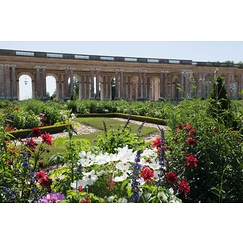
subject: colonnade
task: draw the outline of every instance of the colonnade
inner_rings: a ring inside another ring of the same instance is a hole
[[[57,69],[53,69],[46,64],[45,66],[38,65],[33,67],[21,68],[14,64],[0,64],[0,99],[7,99],[14,100],[19,98],[19,78],[24,74],[29,75],[32,81],[32,98],[46,99],[46,76],[53,76],[56,80],[56,100],[68,100],[74,93],[74,76],[78,81],[78,96],[80,100],[85,99],[93,99],[108,100],[115,99],[138,100],[142,99],[155,100],[162,98],[174,100],[179,100],[188,97],[188,98],[196,96],[206,98],[210,90],[211,84],[214,78],[214,69],[202,69],[198,68],[193,70],[179,70],[175,68],[161,70],[158,72],[153,72],[143,69],[128,71],[122,68],[117,68],[112,71],[106,71],[101,68],[97,68],[93,67],[88,70],[81,70],[71,66],[67,66]],[[224,78],[226,87],[231,98],[238,99],[242,97],[240,93],[243,88],[243,71],[239,70],[234,71],[221,69],[217,73]],[[70,79],[70,87],[68,84]]]

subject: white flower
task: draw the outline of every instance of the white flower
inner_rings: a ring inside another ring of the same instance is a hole
[[[93,169],[92,171],[85,173],[86,172],[82,172],[84,176],[83,177],[82,179],[87,182],[88,185],[93,185],[93,183],[99,178],[95,175],[95,171]]]
[[[128,145],[124,146],[126,147],[121,148],[117,148],[118,153],[117,156],[118,159],[123,162],[134,162],[134,161],[136,157],[136,152],[133,152],[133,150],[128,148]]]
[[[167,202],[167,198],[166,194],[162,191],[160,191],[157,196],[160,200],[160,201]]]
[[[156,148],[152,149],[150,149],[146,148],[146,150],[145,148],[143,152],[140,156],[140,157],[149,158],[151,161],[151,159],[155,159],[158,155],[157,149]]]
[[[119,202],[122,203],[127,203],[128,202],[126,198],[122,197],[124,198],[119,199]]]
[[[75,181],[71,183],[71,187],[75,189],[79,188],[81,186],[83,189],[87,184],[87,182],[83,180],[76,181],[75,179]]]
[[[98,171],[96,172],[97,176],[101,176],[106,173],[104,170],[100,170],[102,171]]]
[[[111,179],[115,182],[121,182],[127,179],[128,175],[125,173],[124,172],[122,176],[118,176],[114,178]]]
[[[99,165],[103,165],[112,161],[113,155],[109,155],[108,153],[102,154],[102,153],[98,155],[94,158],[94,162],[98,164]]]
[[[116,164],[116,168],[124,173],[130,173],[131,171],[130,169],[129,171],[130,164],[127,162],[119,162]]]
[[[160,168],[160,164],[157,162],[151,162],[153,163],[149,163],[148,165],[151,169],[155,170],[158,170]]]
[[[159,179],[159,173],[161,172],[158,171],[154,171],[153,181],[154,179],[154,181],[158,181]]]
[[[95,156],[89,152],[82,151],[79,153],[80,159],[77,161],[82,164],[83,167],[87,167],[93,165],[93,163]]]
[[[170,188],[169,191],[173,196],[174,192],[173,188]]]
[[[75,114],[73,113],[72,112],[71,117],[72,119],[76,118]]]

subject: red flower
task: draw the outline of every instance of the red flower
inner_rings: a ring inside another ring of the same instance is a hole
[[[35,127],[35,128],[32,129],[32,134],[34,137],[38,137],[42,134],[41,133],[40,129]]]
[[[157,147],[157,148],[162,145],[162,141],[160,137],[158,138],[157,138],[153,141],[151,142],[153,143],[152,147]]]
[[[183,191],[185,196],[187,194],[190,192],[190,187],[188,183],[189,182],[187,182],[183,179],[180,181],[178,181],[179,186],[179,190]]]
[[[174,184],[176,182],[177,178],[177,176],[172,172],[168,172],[166,175],[167,182],[171,184]]]
[[[30,139],[26,139],[26,145],[29,149],[33,151],[34,149],[35,151],[35,149],[37,145],[37,144],[31,137]]]
[[[143,178],[146,183],[152,180],[153,175],[154,177],[154,172],[147,167],[146,167],[142,170],[141,175],[142,179]]]
[[[193,127],[188,123],[185,124],[187,128],[187,134],[190,135],[195,135],[196,133]]]
[[[80,203],[90,203],[90,200],[88,199],[84,199],[80,200]]]
[[[5,162],[9,165],[12,165],[13,163],[13,161],[9,160],[8,160]]]
[[[196,145],[197,142],[196,139],[192,138],[188,138],[186,141],[186,143],[189,145],[193,145],[191,146]]]
[[[182,130],[184,125],[183,124],[179,124],[176,128],[176,131],[179,132]]]
[[[44,132],[46,133],[41,135],[42,139],[42,143],[43,142],[49,145],[52,145],[52,136],[48,133]]]
[[[215,126],[213,130],[215,134],[216,133],[218,132],[218,128],[216,127]]]
[[[112,180],[112,178],[111,178],[107,180],[106,181],[107,186],[107,190],[109,190],[109,191],[113,189],[114,187],[115,182]]]
[[[35,176],[38,181],[42,179],[47,180],[48,178],[46,172],[42,171],[38,171],[40,172],[36,172]]]
[[[186,156],[186,166],[189,166],[191,168],[196,167],[198,162],[198,160],[191,154],[190,154]]]

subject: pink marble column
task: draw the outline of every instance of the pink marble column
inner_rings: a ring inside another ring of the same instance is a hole
[[[100,99],[100,88],[99,73],[99,69],[96,69],[96,99]]]
[[[6,64],[8,65],[5,65],[6,78],[5,79],[5,95],[6,99],[10,99],[11,98],[10,94],[11,96],[10,83],[10,65]]]
[[[81,75],[81,99],[85,99],[85,75]]]
[[[107,100],[111,100],[111,77],[109,74],[107,77]]]
[[[88,73],[86,76],[86,82],[85,93],[85,97],[86,99],[90,99],[90,76]]]
[[[40,97],[40,85],[41,87],[40,80],[40,66],[36,66],[36,73],[35,88],[35,98],[39,99]]]
[[[0,99],[4,99],[5,88],[4,87],[4,64],[0,64]]]
[[[118,75],[119,69],[116,69],[115,80],[116,78],[115,83],[115,98],[118,99],[120,98],[119,81],[119,75],[118,77],[119,73]]]
[[[127,99],[129,100],[133,99],[131,97],[131,77],[132,76],[128,75],[127,80],[127,88],[128,86],[127,91]]]
[[[148,98],[147,95],[147,83],[146,70],[144,70],[143,73],[143,98]]]
[[[64,91],[64,99],[67,100],[69,99],[68,88],[68,68],[65,68],[64,73],[64,83],[63,87]]]
[[[107,100],[107,77],[105,74],[103,77],[103,100]]]
[[[168,73],[170,72],[166,71],[165,72],[165,98],[168,98]]]
[[[160,87],[159,85],[160,89],[160,97],[163,98],[164,98],[165,94],[164,89],[164,71],[161,71],[160,74]]]
[[[125,70],[120,70],[120,98],[123,99],[124,99],[124,79],[123,81],[124,77],[124,75],[123,71]]]
[[[73,74],[73,68],[70,68],[70,97],[72,97],[74,93],[74,89]]]
[[[141,75],[142,71],[140,70],[138,74],[138,99],[141,98],[142,98],[142,80]]]
[[[46,67],[43,66],[42,69],[42,85],[41,89],[42,93],[42,97],[43,99],[47,99],[46,94]]]
[[[92,96],[89,98],[93,99],[94,97],[94,70],[92,67],[90,75],[91,75],[90,92],[90,96]]]
[[[15,65],[11,65],[11,69],[12,67],[11,72],[12,86],[11,91],[12,89],[12,98],[13,100],[17,100],[18,99],[17,94],[17,82],[16,71],[16,67]]]

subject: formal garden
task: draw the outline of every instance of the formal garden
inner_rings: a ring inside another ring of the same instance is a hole
[[[234,203],[243,202],[243,162],[242,143],[243,133],[242,129],[243,107],[242,100],[229,100],[224,85],[224,81],[220,76],[213,83],[212,89],[207,99],[201,99],[196,97],[183,99],[179,102],[173,102],[162,99],[158,101],[134,101],[116,100],[108,101],[86,100],[73,100],[57,102],[52,100],[44,101],[33,99],[21,101],[12,101],[4,100],[0,101],[1,114],[0,143],[1,154],[0,161],[0,202],[5,203],[134,203]],[[81,135],[76,132],[78,123],[90,125],[99,129],[98,133]],[[159,131],[159,136],[148,142],[144,140],[144,136]],[[66,137],[52,138],[56,132],[68,134]],[[147,122],[156,124],[157,129],[144,127]],[[125,118],[126,122],[113,121],[114,116]],[[139,120],[140,125],[135,125],[130,122],[134,119]]]

